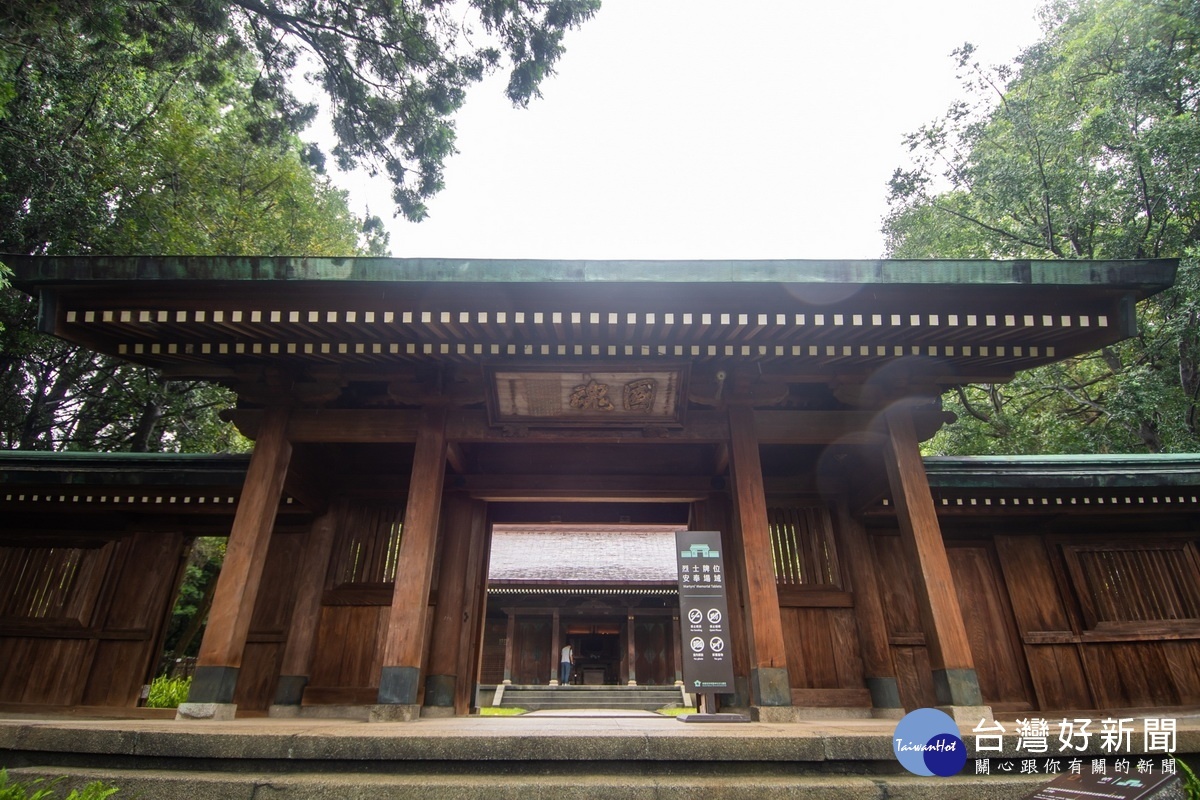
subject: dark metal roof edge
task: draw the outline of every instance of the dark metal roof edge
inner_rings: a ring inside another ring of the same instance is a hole
[[[1093,488],[1179,486],[1200,486],[1200,454],[1174,454],[1007,456],[925,457],[924,462],[931,487],[935,489],[1046,488]]]
[[[27,256],[0,254],[0,260],[14,270],[14,284],[28,290],[44,285],[96,282],[143,281],[300,281],[482,283],[785,283],[845,285],[962,285],[1066,287],[1093,286],[1150,294],[1169,287],[1174,281],[1179,259],[1107,260],[1085,261],[1057,260],[916,259],[834,260],[786,259],[742,260],[595,260],[400,258],[344,258],[201,256]]]
[[[250,454],[203,454],[21,451],[0,451],[0,483],[39,483],[72,484],[92,482],[104,485],[198,485],[213,484],[241,487],[249,462]]]
[[[84,469],[98,469],[108,465],[124,467],[136,467],[152,471],[169,470],[201,469],[206,471],[242,469],[243,473],[249,463],[250,454],[193,454],[157,452],[153,453],[7,450],[0,452],[0,469],[15,468],[50,471],[57,469],[71,470]]]

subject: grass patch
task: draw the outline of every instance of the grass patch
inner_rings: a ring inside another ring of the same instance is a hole
[[[675,717],[684,714],[698,713],[696,707],[682,707],[670,706],[657,709],[656,713],[666,716]]]
[[[484,707],[479,709],[480,716],[517,716],[527,713],[527,709],[516,707]]]
[[[54,787],[65,778],[58,778],[53,780],[35,779],[28,782],[10,782],[6,769],[0,767],[0,800],[58,800],[59,796]],[[118,792],[118,788],[106,785],[97,781],[86,786],[81,790],[72,790],[64,800],[103,800]]]
[[[176,708],[182,703],[186,701],[192,678],[169,678],[165,676],[159,676],[152,681],[145,707],[154,708]]]

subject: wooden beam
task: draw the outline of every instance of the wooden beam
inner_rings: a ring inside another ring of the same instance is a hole
[[[745,576],[744,589],[749,631],[750,671],[752,702],[760,706],[786,706],[791,704],[790,686],[784,637],[772,557],[772,550],[754,412],[747,406],[731,406],[728,411],[734,506],[742,539],[742,567]]]
[[[711,478],[703,476],[621,475],[468,475],[451,478],[455,490],[465,490],[477,499],[508,502],[521,501],[554,500],[578,502],[691,502],[706,498],[711,490]]]
[[[758,444],[787,444],[796,445],[819,444],[880,444],[883,440],[883,434],[875,413],[858,411],[784,411],[758,410],[753,412],[754,426]]]
[[[293,447],[285,436],[289,414],[288,409],[276,407],[264,412],[259,438],[253,452],[234,519],[199,654],[196,672],[189,695],[189,704],[232,704],[237,680],[273,527]]]
[[[449,413],[446,433],[449,442],[533,442],[582,444],[593,443],[709,443],[724,445],[730,438],[727,417],[720,411],[690,411],[682,428],[562,428],[526,426],[493,426],[488,421],[486,412],[478,409],[456,409]],[[421,414],[418,410],[370,409],[309,409],[293,410],[287,434],[293,443],[320,442],[411,443],[416,441]],[[886,437],[875,413],[859,411],[814,411],[758,410],[752,412],[760,444],[831,444],[880,445]],[[221,414],[249,438],[256,438],[263,411],[237,408]]]
[[[418,702],[421,688],[421,669],[427,641],[427,616],[446,465],[446,410],[445,406],[426,409],[422,413],[413,461],[409,495],[404,518],[392,604],[389,615],[379,691],[379,705],[398,706],[399,719],[413,719],[419,711]],[[389,712],[382,712],[378,719],[396,719]]]
[[[982,704],[973,658],[932,496],[922,461],[910,409],[898,406],[886,414],[889,437],[885,460],[903,543],[913,570],[914,587],[922,620],[939,703],[944,705],[977,706]]]

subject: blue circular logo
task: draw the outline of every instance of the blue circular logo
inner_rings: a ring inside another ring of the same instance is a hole
[[[924,708],[908,713],[899,721],[893,737],[893,750],[901,765],[909,772],[918,775],[947,777],[958,774],[963,769],[967,757],[965,744],[959,736],[957,726],[949,715],[935,709]]]

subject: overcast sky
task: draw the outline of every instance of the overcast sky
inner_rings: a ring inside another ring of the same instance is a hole
[[[401,257],[556,258],[875,258],[884,252],[879,223],[886,211],[886,181],[905,158],[902,135],[935,118],[961,93],[950,52],[965,41],[975,43],[985,63],[1006,62],[1038,38],[1037,0],[821,0],[605,0],[600,13],[565,39],[568,52],[528,109],[513,109],[503,97],[503,76],[475,88],[458,118],[458,151],[446,164],[446,189],[429,202],[430,217],[417,225],[393,218],[386,181],[342,177],[356,211],[368,208],[389,222],[392,254]]]

